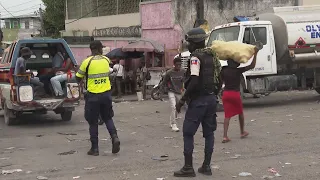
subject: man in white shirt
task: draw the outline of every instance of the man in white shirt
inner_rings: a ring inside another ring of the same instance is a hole
[[[122,94],[122,87],[121,89],[124,73],[124,67],[120,64],[120,60],[118,59],[116,63],[113,67],[114,71],[115,69],[116,77],[115,81],[116,83],[117,95],[116,99],[117,99],[121,98]]]

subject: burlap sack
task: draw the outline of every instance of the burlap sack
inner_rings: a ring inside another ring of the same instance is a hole
[[[215,40],[217,41],[213,41],[212,44],[211,49],[215,52],[216,52],[219,57],[220,60],[227,60],[231,59],[240,63],[245,63],[249,61],[254,54],[255,52],[255,46],[238,42],[239,41],[233,41],[227,42],[221,41]]]

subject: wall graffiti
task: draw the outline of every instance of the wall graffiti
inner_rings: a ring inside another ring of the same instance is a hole
[[[114,27],[99,29],[94,29],[92,33],[92,36],[97,37],[141,37],[141,26],[131,26],[129,27]]]

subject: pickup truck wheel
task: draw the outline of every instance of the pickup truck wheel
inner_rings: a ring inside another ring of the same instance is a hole
[[[72,118],[72,111],[65,111],[61,113],[61,115],[62,121],[70,121]]]
[[[12,110],[8,109],[7,105],[5,103],[4,108],[4,120],[6,125],[10,126],[15,124],[16,123],[16,119],[12,117]]]
[[[320,87],[318,87],[316,88],[315,89],[318,94],[320,94]]]

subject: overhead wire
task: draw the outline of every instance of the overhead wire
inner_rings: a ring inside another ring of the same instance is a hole
[[[70,22],[64,24],[70,24],[79,20],[86,17],[87,16],[98,9],[99,8],[105,5],[105,3],[106,5],[108,1],[105,1],[104,3],[99,6],[98,6],[91,11],[82,16],[81,17],[74,20]]]
[[[30,6],[26,8],[27,7],[22,7],[25,9],[17,9],[13,11],[9,11],[11,12],[15,12],[27,10],[31,8],[38,7],[39,7],[43,4],[37,4]]]
[[[34,1],[35,0],[31,0],[29,1],[15,5],[8,7],[7,8],[7,9],[11,9],[11,8],[20,6]]]
[[[15,11],[10,11],[10,13],[18,12],[28,10],[32,10],[39,9],[34,7],[41,5],[39,4],[36,5],[32,6],[28,8],[23,9]],[[5,14],[1,14],[2,16],[5,15],[3,16],[9,15],[11,14],[7,13]],[[16,15],[19,16],[21,15]]]
[[[10,12],[1,4],[3,3],[0,3],[0,6],[8,13],[14,18],[18,20],[20,19],[18,19]]]

